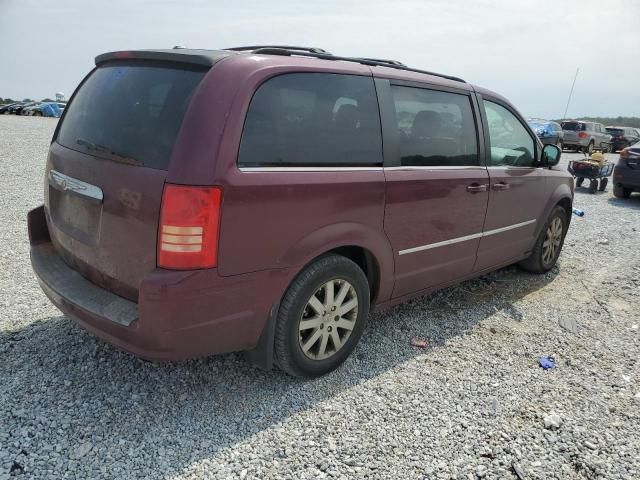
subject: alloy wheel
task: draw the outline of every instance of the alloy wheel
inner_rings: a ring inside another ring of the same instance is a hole
[[[560,217],[555,217],[548,226],[546,233],[546,237],[542,247],[542,259],[544,263],[548,265],[555,259],[556,255],[560,248],[561,240],[562,242],[563,224]]]
[[[316,291],[307,302],[299,322],[299,345],[304,355],[313,360],[323,360],[330,357],[339,351],[346,343],[356,325],[358,314],[358,298],[354,287],[347,281],[343,279],[332,279],[327,282]]]

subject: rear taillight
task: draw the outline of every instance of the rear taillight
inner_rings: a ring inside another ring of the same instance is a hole
[[[219,224],[222,194],[221,188],[215,187],[203,187],[166,184],[163,193],[158,235],[157,260],[158,266],[162,268],[186,270],[190,269],[211,268],[217,266],[217,259]]]
[[[578,133],[578,137],[581,138],[586,138],[588,137],[587,133],[583,132],[579,132],[581,133]]]

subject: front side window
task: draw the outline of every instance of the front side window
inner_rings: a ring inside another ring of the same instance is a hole
[[[238,158],[238,165],[244,167],[271,166],[367,166],[382,165],[382,144],[379,112],[373,79],[369,77],[349,75],[314,73],[293,73],[274,77],[259,87],[252,99],[246,116]]]
[[[476,127],[469,96],[465,95],[413,87],[392,86],[392,93],[395,109],[402,166],[466,166],[479,164]]]
[[[517,117],[501,105],[485,100],[483,102],[488,124],[491,155],[487,162],[488,166],[504,166],[527,167],[535,166],[535,144],[533,139]]]

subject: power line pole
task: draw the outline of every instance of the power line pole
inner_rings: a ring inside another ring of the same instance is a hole
[[[569,95],[564,113],[563,117],[561,118],[566,119],[567,114],[570,102],[575,85],[577,77],[579,72],[579,68],[577,68],[573,81]]]

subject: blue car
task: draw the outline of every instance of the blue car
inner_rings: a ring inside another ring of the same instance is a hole
[[[536,134],[543,144],[552,144],[557,146],[562,149],[563,145],[564,133],[561,126],[556,122],[540,119],[527,119],[528,123],[531,128]]]
[[[46,102],[31,106],[28,109],[28,115],[50,117],[60,117],[63,110],[58,103],[54,102]]]

